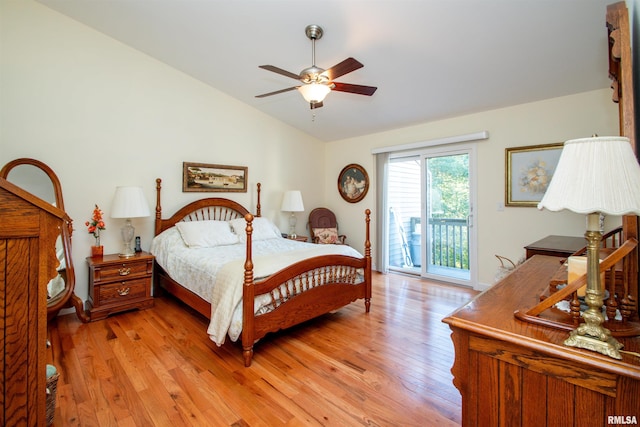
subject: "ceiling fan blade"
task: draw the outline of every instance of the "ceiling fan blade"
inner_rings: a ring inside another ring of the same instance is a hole
[[[323,102],[317,102],[315,103],[310,103],[310,109],[314,109],[321,108],[323,106]]]
[[[278,94],[286,92],[297,89],[297,86],[293,86],[295,87],[291,87],[272,92],[259,95],[255,96],[257,98],[262,98]]]
[[[298,80],[300,79],[299,75],[282,69],[271,65],[262,65],[258,67],[278,74]]]
[[[363,67],[363,64],[351,57],[350,57],[323,72],[329,79],[331,81],[339,77]]]
[[[370,96],[374,94],[377,89],[377,87],[368,86],[352,84],[345,83],[333,82],[334,86],[332,90],[345,92],[363,95]]]

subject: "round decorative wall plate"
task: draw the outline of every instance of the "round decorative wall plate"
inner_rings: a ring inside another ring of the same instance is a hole
[[[344,200],[350,203],[356,203],[362,200],[367,194],[369,186],[369,178],[365,169],[361,166],[357,164],[349,164],[343,168],[339,175],[337,184],[338,186],[338,191]]]

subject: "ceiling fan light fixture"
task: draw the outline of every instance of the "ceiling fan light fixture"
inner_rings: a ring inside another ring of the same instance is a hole
[[[376,91],[376,87],[336,82],[333,80],[363,67],[363,64],[358,61],[354,58],[350,57],[326,70],[315,65],[315,42],[323,36],[323,29],[316,25],[310,25],[305,29],[305,33],[312,42],[312,66],[303,70],[297,75],[289,71],[270,65],[260,65],[259,68],[279,74],[300,81],[302,85],[279,90],[259,95],[255,98],[262,98],[298,89],[305,99],[310,105],[311,109],[319,108],[323,106],[323,102],[328,93],[334,90],[341,92],[370,96]]]
[[[323,101],[327,95],[331,90],[331,88],[325,84],[313,83],[308,83],[297,88],[307,102],[311,104],[319,103]]]

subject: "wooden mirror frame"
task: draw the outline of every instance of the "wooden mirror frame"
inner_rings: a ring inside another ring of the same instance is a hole
[[[55,318],[61,309],[74,307],[77,315],[81,321],[88,322],[88,317],[84,312],[82,300],[74,293],[75,285],[75,274],[72,259],[72,247],[71,238],[73,231],[72,219],[67,216],[65,222],[65,226],[62,227],[61,234],[62,249],[65,257],[65,289],[58,295],[54,298],[52,302],[47,304],[47,321]],[[64,204],[61,185],[57,176],[49,166],[38,160],[27,158],[20,158],[7,163],[0,171],[0,177],[5,179],[11,182],[8,177],[9,173],[18,166],[30,165],[39,169],[48,177],[51,182],[56,207],[64,211]],[[28,187],[22,189],[29,191]],[[45,201],[51,203],[50,199]]]

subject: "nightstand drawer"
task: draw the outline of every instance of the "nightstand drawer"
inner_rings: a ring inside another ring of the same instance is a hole
[[[137,298],[143,298],[147,296],[149,280],[148,278],[140,278],[142,279],[127,280],[103,285],[96,287],[97,295],[94,295],[98,301],[100,306],[117,303],[118,304]]]
[[[128,280],[135,277],[147,276],[151,274],[152,263],[147,260],[139,260],[133,261],[129,260],[125,262],[106,265],[94,269],[93,274],[93,283],[96,284],[103,282],[107,282],[115,280]]]

